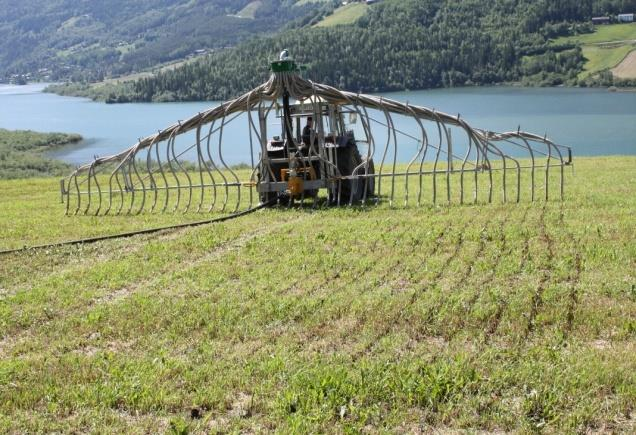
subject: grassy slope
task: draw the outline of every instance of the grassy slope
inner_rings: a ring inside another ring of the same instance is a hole
[[[636,157],[577,159],[575,176],[567,170],[565,202],[388,209],[268,210],[223,224],[137,238],[1,257],[0,266],[0,431],[157,432],[165,429],[287,431],[292,429],[340,431],[368,426],[402,432],[432,428],[533,429],[547,426],[549,430],[636,430],[636,247]],[[196,214],[106,218],[63,217],[56,192],[58,180],[0,181],[0,230],[4,247],[200,218]],[[201,411],[203,419],[190,420],[193,407]]]
[[[589,44],[629,40],[636,40],[636,23],[630,23],[628,24],[617,24],[613,25],[597,26],[595,33],[577,35],[568,37],[562,37],[555,40],[555,43],[562,44],[577,42],[583,44]]]
[[[235,15],[239,16],[237,17],[254,19],[255,15],[259,8],[262,4],[262,1],[258,0],[251,2],[247,5],[240,11]]]
[[[318,27],[327,27],[341,25],[351,24],[361,17],[365,14],[369,6],[363,3],[350,3],[335,10],[334,13],[326,17],[320,22],[315,25]]]
[[[633,51],[636,47],[632,45],[622,45],[618,47],[610,48],[606,48],[593,45],[588,45],[583,47],[583,54],[587,61],[584,66],[584,70],[579,74],[579,78],[583,78],[603,70],[612,69],[621,63],[631,51]]]
[[[601,71],[616,67],[628,54],[636,48],[636,23],[621,24],[602,26],[597,26],[595,33],[557,38],[553,43],[560,44],[577,43],[582,45],[584,55],[587,61],[584,67],[584,71],[579,74],[579,78],[583,78]],[[617,43],[606,46],[598,46],[598,44],[615,42]]]

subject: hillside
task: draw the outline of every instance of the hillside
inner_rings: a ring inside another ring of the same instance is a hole
[[[554,41],[554,45],[571,44],[579,44],[582,48],[582,53],[586,61],[579,77],[580,79],[593,78],[602,72],[611,71],[618,79],[636,79],[636,72],[630,60],[636,52],[636,23],[629,24],[615,24],[595,27],[594,32],[572,36],[558,38]]]
[[[577,85],[585,60],[582,50],[574,42],[552,43],[554,38],[592,30],[585,24],[595,11],[607,9],[620,10],[625,2],[615,1],[582,2],[571,0],[560,2],[537,1],[485,0],[468,2],[421,0],[385,0],[369,6],[355,3],[337,9],[314,27],[289,30],[275,36],[247,41],[233,49],[215,53],[198,61],[117,87],[91,94],[90,89],[84,89],[84,95],[120,102],[131,101],[218,100],[230,98],[256,86],[266,79],[268,64],[283,48],[287,48],[296,59],[307,66],[307,76],[311,79],[353,91],[374,92],[516,82],[532,85]]]
[[[53,81],[65,79],[82,80],[96,80],[142,70],[164,63],[230,46],[255,35],[277,33],[282,27],[293,24],[297,20],[316,20],[330,9],[331,3],[307,3],[296,5],[296,0],[215,0],[201,1],[179,0],[147,0],[131,2],[124,0],[89,1],[59,0],[25,0],[18,2],[10,0],[0,0],[0,83],[18,79]]]
[[[327,27],[339,25],[345,25],[353,23],[366,14],[369,6],[364,3],[357,3],[351,2],[338,8],[315,25],[319,27]]]
[[[636,429],[636,250],[632,237],[636,232],[636,159],[632,157],[576,159],[576,173],[566,173],[566,202],[430,207],[302,210],[292,209],[264,210],[227,223],[85,245],[0,256],[0,432],[149,433],[167,432],[396,433],[461,431],[575,433],[600,432],[633,433]],[[64,217],[55,179],[0,181],[0,242],[5,248],[201,219],[201,214],[147,214],[139,216]]]

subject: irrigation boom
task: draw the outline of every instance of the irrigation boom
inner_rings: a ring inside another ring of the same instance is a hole
[[[177,212],[251,209],[259,204],[323,203],[337,205],[377,203],[388,200],[391,205],[401,200],[405,204],[493,201],[495,190],[500,190],[503,201],[549,199],[556,182],[557,198],[564,199],[564,167],[572,163],[571,148],[554,143],[546,137],[518,130],[500,133],[474,128],[460,117],[382,97],[344,91],[304,79],[297,64],[286,55],[271,64],[272,74],[267,82],[237,98],[178,122],[145,138],[118,154],[99,158],[77,169],[60,183],[67,214],[91,214],[98,215],[168,211]],[[232,145],[224,142],[224,132],[239,123],[244,148],[248,150],[246,168],[231,167],[225,158]],[[272,124],[281,124],[279,135],[268,135]]]

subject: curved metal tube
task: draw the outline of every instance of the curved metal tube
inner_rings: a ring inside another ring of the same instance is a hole
[[[453,173],[459,173],[459,202],[464,203],[467,173],[472,172],[474,180],[474,203],[479,199],[479,179],[487,171],[489,185],[488,202],[493,200],[493,171],[502,170],[503,202],[510,200],[509,171],[516,169],[516,201],[520,202],[523,178],[521,162],[506,151],[509,143],[529,154],[531,175],[530,179],[531,199],[535,199],[536,156],[540,154],[547,157],[544,167],[545,199],[549,201],[550,173],[552,166],[559,166],[560,198],[564,199],[564,166],[571,164],[571,157],[565,163],[561,147],[545,137],[521,131],[499,133],[474,128],[461,118],[431,109],[399,102],[388,98],[343,91],[304,79],[294,72],[273,73],[267,82],[235,99],[223,103],[138,141],[130,148],[112,156],[99,158],[74,170],[61,184],[66,214],[83,212],[97,215],[120,214],[126,204],[128,214],[140,213],[147,208],[153,213],[159,201],[159,191],[165,190],[162,212],[171,205],[170,190],[177,190],[173,212],[181,209],[182,190],[187,189],[187,202],[181,211],[188,212],[192,207],[193,189],[201,189],[195,210],[200,213],[206,201],[206,188],[212,187],[209,211],[215,210],[219,186],[226,192],[221,210],[225,210],[230,199],[230,187],[236,187],[235,212],[245,206],[253,208],[256,183],[274,182],[276,178],[267,155],[267,116],[285,91],[301,102],[310,98],[313,113],[316,119],[316,130],[312,132],[311,143],[305,157],[291,155],[299,165],[319,164],[321,186],[328,189],[330,202],[353,204],[355,199],[367,204],[369,180],[377,181],[375,204],[380,203],[384,178],[391,177],[389,204],[393,205],[397,194],[404,194],[404,203],[407,207],[413,194],[410,184],[412,175],[418,175],[417,206],[421,205],[427,175],[432,174],[432,203],[438,204],[438,174],[446,173],[446,199],[452,201]],[[333,147],[325,147],[324,107],[341,118],[344,109],[356,114],[360,119],[368,147],[364,161],[356,165],[345,178],[338,168],[337,153]],[[225,127],[243,113],[248,113],[245,146],[249,148],[251,170],[248,183],[242,182],[238,173],[226,162]],[[450,127],[461,129],[468,139],[465,155],[457,156],[451,149]],[[398,165],[401,154],[398,134],[417,140],[414,154],[407,155],[403,167]],[[196,146],[198,185],[179,158]],[[419,129],[419,138],[400,130],[398,122],[402,119],[415,120]],[[387,135],[384,147],[377,147],[371,122],[376,122],[384,127]],[[108,202],[105,207],[102,196],[105,192],[98,175],[112,166],[116,166],[108,178]],[[196,129],[196,142],[186,149],[176,137]],[[439,140],[436,147],[425,122],[435,123]],[[353,185],[348,198],[342,198],[342,184],[345,180]],[[370,110],[382,111],[386,122],[382,123],[370,117]],[[214,137],[220,163],[215,163],[211,147],[214,134],[218,130],[218,137]],[[436,148],[431,171],[426,163],[429,148]],[[135,161],[144,151],[146,175]],[[449,158],[447,168],[439,168],[442,152]],[[503,167],[492,167],[490,156],[502,160]],[[371,163],[375,158],[379,163],[378,173],[371,174]],[[242,197],[242,187],[249,187],[249,202]],[[261,154],[257,163],[254,154],[258,149],[253,140],[258,140]],[[403,190],[395,188],[398,176],[405,184]],[[252,111],[256,108],[259,114],[259,124],[254,121]],[[165,162],[162,162],[162,144],[166,142]],[[202,137],[202,129],[209,126],[208,137]],[[393,154],[390,168],[388,162],[390,146]],[[301,190],[300,203],[305,201],[305,193]],[[169,178],[173,178],[177,185],[170,186]],[[182,184],[181,171],[187,181]],[[153,154],[158,166],[154,169]],[[266,112],[264,102],[270,102]],[[146,198],[152,190],[151,201]],[[314,196],[313,205],[319,204]],[[313,146],[316,138],[319,147]],[[221,125],[215,130],[217,121]]]

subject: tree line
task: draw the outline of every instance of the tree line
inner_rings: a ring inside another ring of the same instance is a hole
[[[288,48],[297,61],[307,65],[307,78],[351,91],[374,92],[470,85],[485,85],[511,81],[542,85],[579,84],[577,76],[585,63],[581,50],[573,45],[555,46],[549,43],[550,38],[593,30],[587,23],[596,13],[615,13],[636,6],[636,0],[564,0],[557,2],[546,0],[473,0],[458,2],[451,0],[386,0],[371,7],[366,15],[352,25],[327,28],[301,27],[270,37],[255,38],[234,48],[215,53],[203,60],[112,90],[108,97],[112,102],[133,101],[164,101],[219,100],[231,98],[262,83],[268,77],[268,65],[283,48]]]

